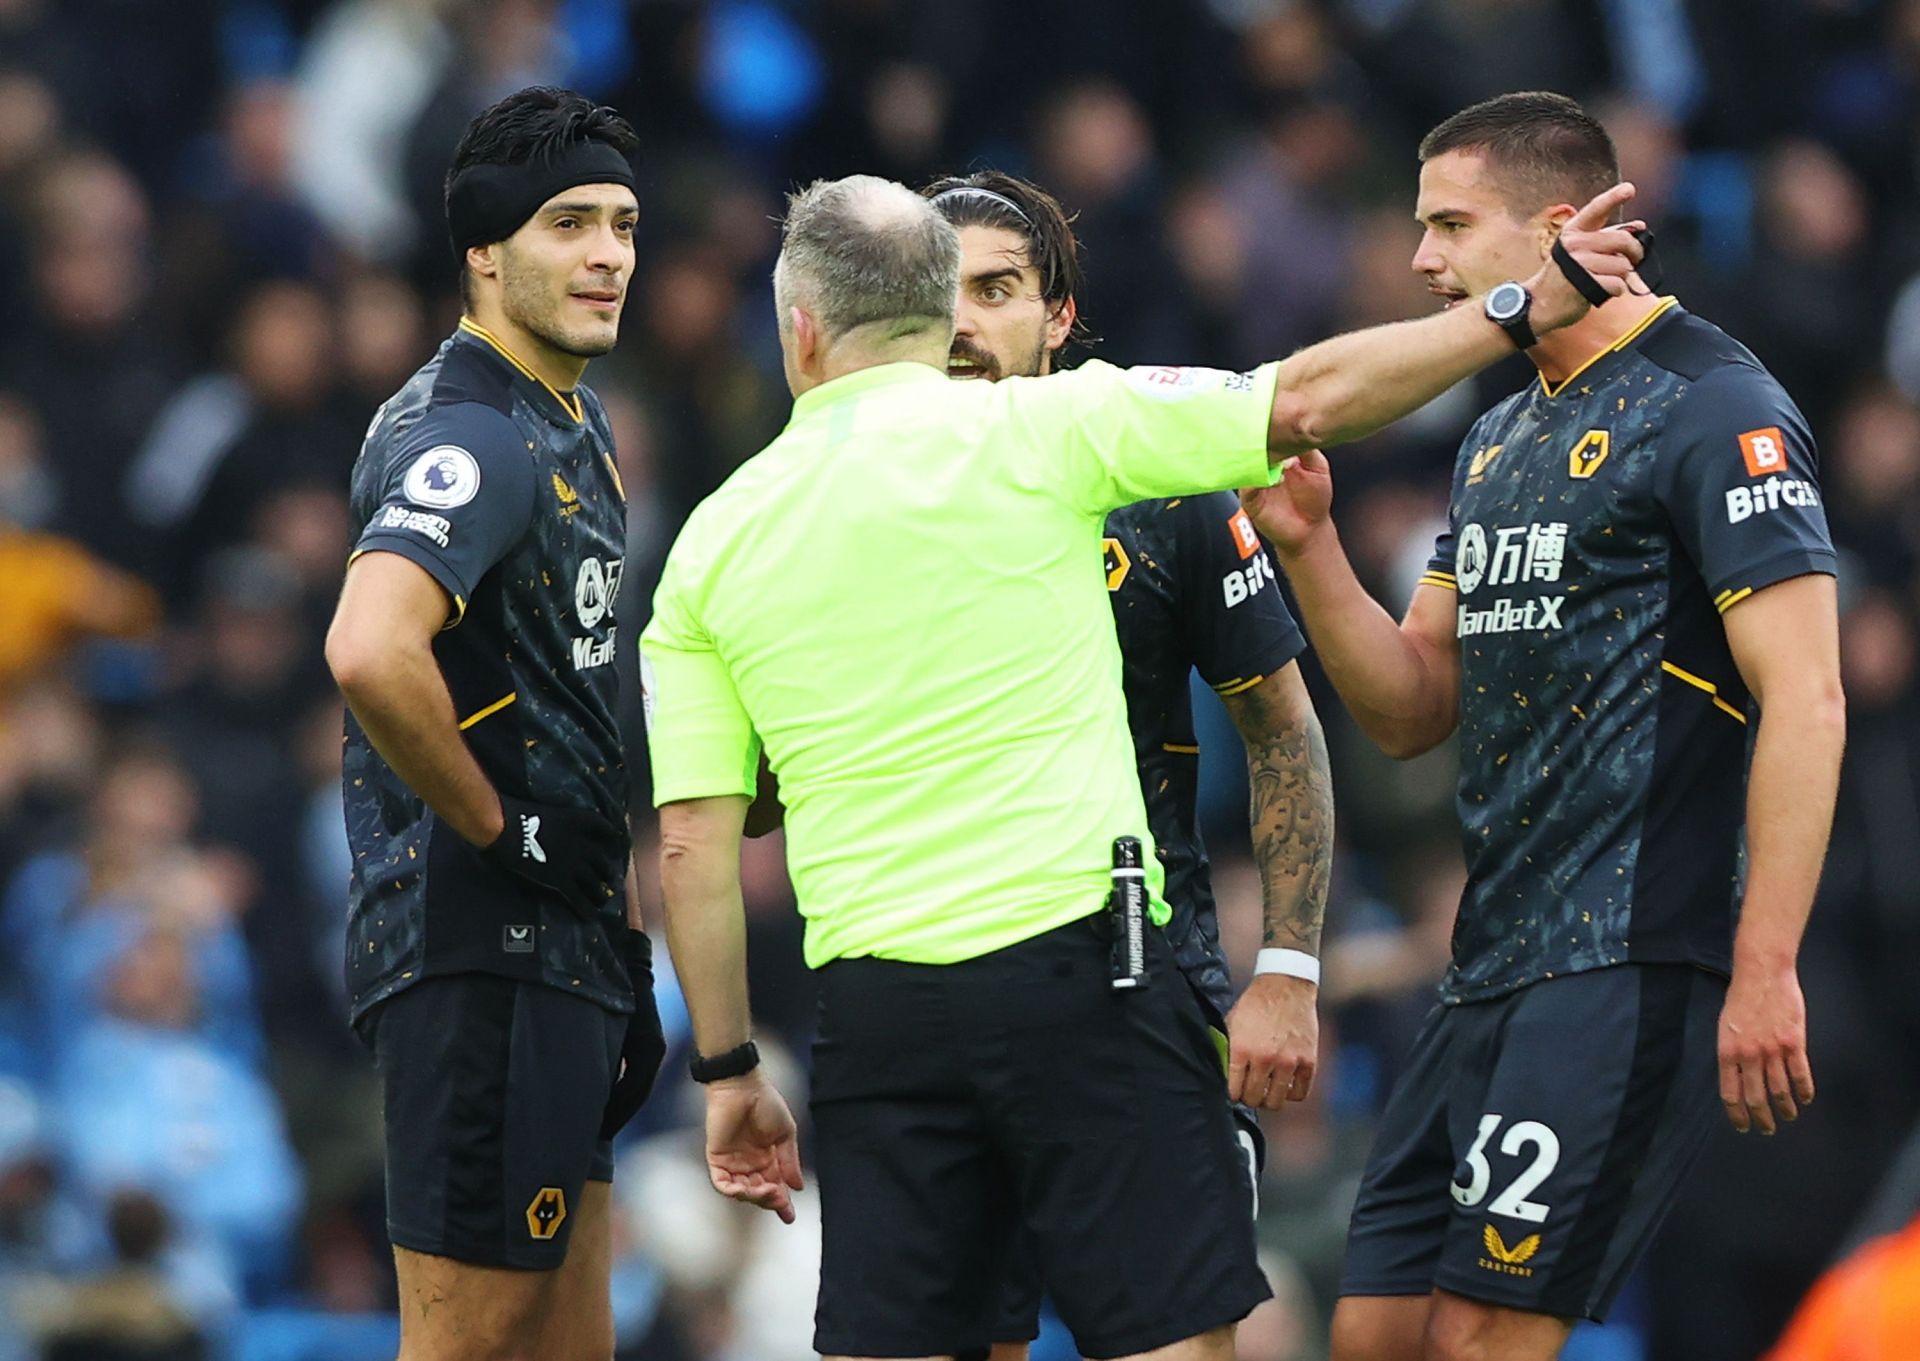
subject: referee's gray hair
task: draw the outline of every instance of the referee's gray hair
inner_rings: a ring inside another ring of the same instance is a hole
[[[818,180],[789,197],[780,256],[774,272],[774,288],[783,330],[787,326],[788,308],[797,304],[812,313],[828,336],[839,336],[864,325],[884,323],[884,338],[895,339],[953,326],[961,259],[958,234],[933,205],[899,183],[868,175],[855,175],[836,180]]]

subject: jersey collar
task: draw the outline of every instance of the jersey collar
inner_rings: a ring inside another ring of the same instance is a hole
[[[926,364],[912,361],[900,361],[860,369],[810,389],[795,399],[791,419],[797,421],[827,406],[877,388],[919,381],[951,382],[945,373]]]
[[[1574,369],[1558,384],[1549,384],[1543,374],[1538,375],[1541,388],[1548,398],[1554,398],[1567,391],[1576,379],[1610,356],[1624,351],[1659,320],[1677,309],[1678,303],[1677,297],[1669,295],[1662,298],[1659,304],[1627,332]]]
[[[557,424],[576,427],[584,424],[584,407],[577,391],[561,392],[545,381],[520,359],[493,333],[469,317],[463,316],[459,323],[459,332],[501,357],[518,373],[533,384],[532,400],[537,409]]]

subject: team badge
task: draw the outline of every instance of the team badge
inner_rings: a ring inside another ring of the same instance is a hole
[[[416,460],[405,476],[404,489],[407,499],[417,504],[443,509],[460,506],[472,500],[480,486],[480,472],[476,461],[467,450],[454,445],[442,445],[429,450]]]
[[[1572,449],[1569,456],[1569,476],[1576,479],[1590,479],[1608,457],[1610,450],[1610,436],[1606,430],[1589,430]]]
[[[566,1198],[562,1187],[541,1187],[526,1209],[526,1220],[531,1237],[538,1241],[549,1241],[554,1238],[567,1216]]]
[[[1104,565],[1108,591],[1118,590],[1131,569],[1131,562],[1119,539],[1110,537],[1103,539]]]

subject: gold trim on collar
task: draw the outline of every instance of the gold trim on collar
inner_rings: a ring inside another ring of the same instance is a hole
[[[1542,389],[1548,397],[1555,397],[1566,390],[1573,381],[1607,355],[1622,350],[1641,335],[1654,321],[1665,314],[1678,303],[1677,297],[1670,295],[1661,299],[1660,304],[1622,336],[1581,364],[1556,386],[1549,384],[1543,373],[1538,375]]]
[[[459,328],[486,342],[519,371],[548,391],[576,423],[584,425],[584,408],[577,394],[571,396],[562,393],[541,377],[486,328],[464,315],[459,321]]]

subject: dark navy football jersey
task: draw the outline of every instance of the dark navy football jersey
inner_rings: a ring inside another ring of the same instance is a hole
[[[350,504],[357,553],[394,552],[427,570],[447,592],[453,608],[433,647],[467,743],[501,793],[547,805],[598,810],[625,840],[628,780],[617,722],[614,607],[623,566],[625,511],[608,422],[596,398],[584,387],[562,395],[533,376],[485,333],[466,322],[376,415],[353,473]],[[624,1012],[634,1001],[611,944],[624,922],[624,901],[617,891],[588,919],[558,901],[542,900],[494,869],[402,783],[349,714],[344,765],[345,809],[354,866],[349,898],[347,977],[353,1016],[423,976],[476,970],[545,983]],[[607,887],[620,888],[625,859],[607,866]]]
[[[1121,650],[1128,716],[1151,829],[1165,868],[1165,895],[1173,913],[1166,928],[1181,966],[1223,1017],[1232,1004],[1232,989],[1220,942],[1207,860],[1196,822],[1198,756],[1188,677],[1194,669],[1222,696],[1245,692],[1303,652],[1305,642],[1278,589],[1274,565],[1234,495],[1225,492],[1137,503],[1112,513],[1105,524],[1106,569]]]
[[[1486,413],[1466,437],[1455,472],[1449,523],[1423,582],[1458,591],[1457,628],[1461,659],[1459,812],[1469,873],[1442,995],[1454,1002],[1496,995],[1544,978],[1627,962],[1684,962],[1726,973],[1743,871],[1744,782],[1751,706],[1719,616],[1757,590],[1795,576],[1835,571],[1813,442],[1802,414],[1772,376],[1736,340],[1669,301],[1646,323],[1551,391],[1537,382]]]

